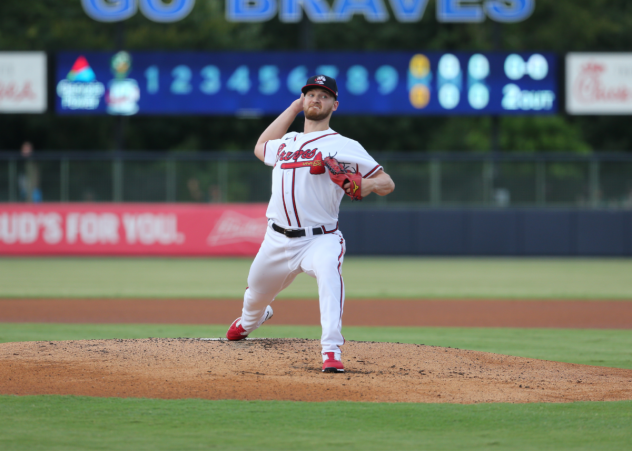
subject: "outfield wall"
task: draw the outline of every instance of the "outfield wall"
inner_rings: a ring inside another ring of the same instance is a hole
[[[0,255],[81,255],[230,256],[255,256],[266,230],[266,204],[190,204],[64,203],[23,204],[0,204]],[[632,256],[632,211],[618,210],[508,209],[381,209],[364,207],[343,209],[340,214],[340,229],[347,240],[347,255],[506,256]]]
[[[342,211],[340,217],[340,227],[347,240],[347,255],[422,255],[445,256],[632,256],[632,211],[611,210],[543,209],[505,209],[501,210],[481,209],[424,209],[394,210],[353,209]]]

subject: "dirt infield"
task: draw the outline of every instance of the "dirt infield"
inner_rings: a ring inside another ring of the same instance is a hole
[[[320,344],[313,340],[287,339],[262,339],[239,342],[196,339],[145,339],[7,343],[0,345],[0,394],[62,394],[123,397],[322,401],[336,400],[390,402],[439,402],[462,403],[493,402],[565,402],[591,400],[632,400],[632,370],[596,367],[413,344],[349,342],[344,346],[345,374],[325,374],[321,373]],[[419,326],[609,328],[632,329],[632,301],[479,301],[475,300],[371,301],[350,300],[345,303],[345,326]],[[240,312],[241,300],[73,300],[21,299],[0,301],[0,322],[121,323],[230,324]],[[274,303],[275,315],[269,324],[318,325],[319,321],[318,301],[280,301]]]
[[[258,400],[412,402],[470,403],[485,402],[555,402],[632,400],[632,370],[596,367],[413,344],[349,342],[344,346],[345,374],[321,373],[320,342],[313,340],[291,339],[256,339],[239,342],[193,339],[143,339],[139,340],[106,340],[6,343],[0,345],[0,393],[20,395],[56,394],[112,397],[185,398]]]
[[[392,326],[497,327],[528,327],[632,329],[632,301],[569,301],[469,300],[346,300],[345,305],[344,326]],[[0,299],[0,322],[110,323],[230,324],[240,313],[242,300],[207,300],[185,299],[178,300],[106,299]],[[275,315],[269,324],[310,325],[319,325],[319,314],[318,301],[302,300],[278,300],[273,303]]]

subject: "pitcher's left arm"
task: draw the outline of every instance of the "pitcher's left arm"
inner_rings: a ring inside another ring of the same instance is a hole
[[[391,177],[381,169],[371,177],[362,180],[361,190],[361,194],[363,198],[373,192],[381,196],[387,195],[394,191],[395,185]],[[345,191],[350,195],[350,187],[348,183],[345,186]]]

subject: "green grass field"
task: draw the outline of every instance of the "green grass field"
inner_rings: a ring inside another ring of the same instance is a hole
[[[350,257],[345,259],[343,271],[348,298],[486,298],[557,299],[619,299],[632,300],[632,259],[571,259],[437,258],[368,258]],[[0,297],[8,298],[25,297],[67,297],[220,298],[241,298],[246,285],[251,259],[215,259],[79,258],[0,258]],[[302,274],[278,298],[317,298],[316,280]]]
[[[322,403],[177,400],[107,399],[52,396],[22,397],[0,396],[0,448],[6,451],[23,450],[132,450],[136,451],[173,450],[320,450],[328,448],[346,450],[536,450],[629,450],[632,439],[632,402],[515,405],[507,404],[454,405],[444,404],[380,404],[337,402]]]
[[[181,400],[100,399],[61,396],[0,396],[0,450],[161,450],[204,449],[261,450],[320,450],[327,447],[355,450],[418,450],[491,449],[514,450],[627,450],[632,442],[632,402],[552,404],[494,404],[472,405],[357,403],[339,402],[320,403]],[[506,329],[502,328],[385,328],[345,327],[345,336],[352,340],[386,341],[456,347],[550,360],[632,369],[632,333],[620,330]],[[222,336],[227,326],[165,325],[0,324],[0,342],[38,340],[72,340],[96,338],[209,337]],[[319,338],[319,327],[265,326],[252,336]]]
[[[629,450],[632,440],[632,401],[559,404],[490,404],[468,405],[427,404],[256,402],[188,400],[105,399],[58,396],[0,396],[0,450],[171,450],[216,449],[247,450],[319,450],[326,448],[357,450],[480,450],[491,449],[514,450]],[[632,261],[589,259],[481,259],[347,258],[343,269],[349,298],[471,298],[572,299],[632,299]],[[166,298],[171,297],[238,298],[243,295],[250,259],[112,259],[0,258],[0,297],[121,297]],[[402,342],[454,347],[551,360],[632,369],[632,333],[622,330],[582,330],[475,328],[385,328],[347,327],[344,334],[349,340]],[[223,335],[227,326],[161,325],[10,324],[0,323],[0,342],[105,338],[183,337],[214,337]],[[319,327],[265,326],[251,336],[319,338]],[[288,298],[316,298],[315,281],[302,275],[283,297]]]

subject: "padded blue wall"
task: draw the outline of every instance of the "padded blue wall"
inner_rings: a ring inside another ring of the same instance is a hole
[[[498,210],[484,209],[439,209],[435,210],[395,209],[360,209],[355,208],[340,211],[340,228],[347,240],[347,255],[418,255],[509,256],[632,256],[632,211],[587,210],[515,209]]]

